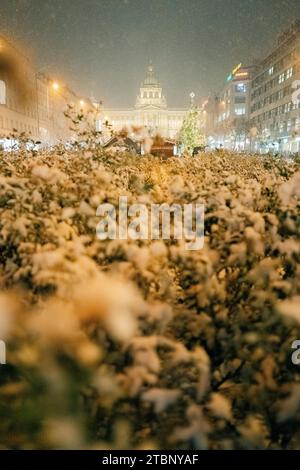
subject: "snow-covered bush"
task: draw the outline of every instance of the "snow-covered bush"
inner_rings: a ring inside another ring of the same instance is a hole
[[[300,262],[299,164],[271,157],[207,153],[199,157],[167,160],[123,154],[110,155],[96,150],[40,153],[33,156],[20,152],[0,154],[0,258],[1,262],[0,337],[7,345],[7,365],[0,367],[0,440],[2,448],[99,448],[294,449],[300,447],[300,368],[291,363],[292,342],[300,338]],[[169,203],[205,202],[205,249],[188,253],[179,241],[150,241],[98,240],[95,235],[97,206],[104,201],[118,205],[118,197],[128,195],[128,202]]]

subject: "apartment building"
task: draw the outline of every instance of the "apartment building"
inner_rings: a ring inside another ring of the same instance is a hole
[[[3,137],[10,135],[16,130],[21,133],[23,132],[30,135],[34,138],[38,138],[38,133],[37,116],[38,112],[36,98],[36,79],[35,74],[28,59],[4,38],[0,37],[0,132]]]
[[[274,49],[268,56],[259,63],[251,84],[250,107],[250,120],[251,134],[253,138],[252,145],[252,150],[263,152],[273,151],[287,153],[300,151],[300,100],[293,100],[293,95],[295,91],[296,81],[300,79],[300,20],[297,20],[280,36]]]
[[[40,141],[44,144],[52,145],[62,142],[66,142],[72,139],[74,133],[70,130],[71,122],[64,114],[70,104],[74,107],[74,112],[92,111],[96,109],[89,99],[84,99],[66,86],[57,82],[44,74],[36,72],[32,64],[24,54],[5,38],[0,37],[0,144],[5,147],[10,146],[14,139],[13,137],[22,134],[35,141]]]
[[[209,98],[205,108],[207,125],[206,129],[207,139],[210,147],[215,148],[223,148],[240,151],[245,150],[250,145],[248,128],[250,111],[250,88],[251,80],[254,70],[254,66],[245,66],[238,64],[228,75],[223,89],[217,96]]]
[[[75,134],[73,130],[74,126],[71,121],[66,115],[70,105],[73,109],[72,113],[73,117],[83,113],[86,115],[86,120],[82,123],[81,128],[88,122],[92,125],[92,120],[96,118],[96,104],[92,103],[90,99],[84,99],[78,95],[68,87],[60,84],[56,81],[51,79],[46,74],[37,73],[37,106],[38,110],[37,115],[39,135],[38,136],[42,142],[52,145],[56,143],[70,141],[75,138]]]

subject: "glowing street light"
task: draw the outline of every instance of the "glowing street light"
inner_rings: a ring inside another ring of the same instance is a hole
[[[190,96],[190,101],[192,107],[194,104],[195,96],[196,96],[194,92],[191,92],[189,96]]]
[[[54,91],[58,91],[60,87],[58,83],[57,82],[53,82],[52,84],[52,88]]]
[[[80,100],[79,103],[81,107],[84,107],[85,105],[85,101],[84,100]]]

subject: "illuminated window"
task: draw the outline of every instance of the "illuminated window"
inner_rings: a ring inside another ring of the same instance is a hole
[[[2,105],[6,105],[6,85],[4,81],[0,80],[0,104]]]
[[[288,103],[286,103],[284,107],[284,112],[287,113],[291,110],[292,106],[292,103],[290,102]]]
[[[269,72],[269,75],[273,75],[274,71],[274,66],[273,66],[271,67],[270,68],[268,72]]]
[[[102,123],[101,119],[97,119],[96,122],[96,130],[97,132],[101,132],[102,130]]]
[[[292,67],[288,69],[286,73],[286,79],[288,79],[292,77],[293,73],[293,67]]]
[[[285,73],[283,73],[279,75],[279,80],[278,78],[279,84],[280,84],[284,82],[285,78]]]
[[[238,83],[240,84],[237,84],[235,88],[236,89],[236,93],[237,92],[245,93],[246,91],[246,85],[242,83]]]
[[[235,114],[238,115],[245,115],[246,113],[246,108],[244,107],[235,107]]]

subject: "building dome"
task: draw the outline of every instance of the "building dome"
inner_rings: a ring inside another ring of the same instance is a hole
[[[162,93],[162,88],[159,82],[154,73],[152,62],[148,65],[146,76],[140,87],[140,91],[136,101],[136,108],[162,108],[166,109],[166,102],[165,98]]]
[[[152,64],[151,62],[148,67],[146,77],[142,83],[141,87],[160,87],[159,81],[158,80],[155,76]]]

